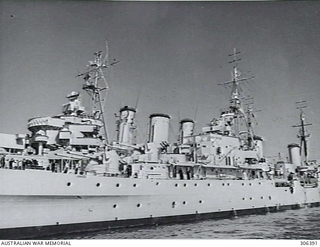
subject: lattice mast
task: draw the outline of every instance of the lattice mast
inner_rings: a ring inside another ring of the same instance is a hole
[[[79,76],[83,76],[85,83],[82,88],[89,94],[91,101],[92,109],[91,116],[92,118],[101,120],[103,124],[103,132],[104,138],[107,144],[109,144],[108,140],[108,136],[104,113],[104,106],[109,88],[109,86],[104,74],[103,70],[119,62],[115,60],[109,64],[108,61],[108,45],[106,41],[106,49],[105,56],[106,57],[102,58],[102,51],[94,53],[94,58],[91,62],[89,60],[88,71],[78,75]]]
[[[243,96],[242,97],[241,92],[240,83],[248,80],[254,78],[252,77],[241,78],[241,74],[238,68],[238,62],[242,60],[237,57],[240,53],[235,48],[233,54],[228,55],[234,59],[229,62],[229,63],[233,64],[232,77],[231,81],[224,82],[219,84],[222,85],[232,84],[232,89],[230,99],[230,103],[229,108],[232,113],[234,113],[234,132],[236,136],[238,136],[240,131],[240,119],[243,118],[245,122],[248,132],[252,133],[253,134],[251,129],[249,125],[248,124],[247,118],[242,104],[242,100]]]

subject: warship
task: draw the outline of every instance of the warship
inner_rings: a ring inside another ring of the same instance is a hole
[[[264,155],[264,139],[256,135],[252,123],[252,107],[245,109],[240,84],[249,79],[241,77],[237,63],[238,52],[234,51],[232,77],[230,81],[223,83],[231,85],[232,89],[229,106],[217,118],[213,118],[197,135],[195,132],[195,119],[182,119],[179,123],[179,139],[171,144],[169,140],[170,115],[163,113],[152,113],[149,118],[148,131],[148,139],[146,143],[137,143],[135,118],[138,110],[134,107],[128,106],[122,107],[116,117],[117,138],[113,141],[109,141],[104,114],[104,104],[109,88],[103,71],[119,61],[109,62],[102,52],[95,53],[94,59],[90,61],[86,72],[78,75],[84,79],[83,89],[90,97],[92,109],[88,112],[83,105],[80,93],[74,91],[67,96],[68,102],[62,106],[62,113],[51,117],[36,117],[28,120],[27,126],[30,133],[24,139],[24,149],[20,152],[12,152],[2,147],[0,175],[0,239],[32,238],[57,234],[135,226],[150,225],[237,216],[248,214],[276,212],[280,210],[295,209],[320,205],[320,194],[317,170],[310,167],[306,159],[302,159],[302,149],[307,157],[307,138],[304,112],[301,109],[300,137],[301,143],[288,145],[289,161],[270,162]]]

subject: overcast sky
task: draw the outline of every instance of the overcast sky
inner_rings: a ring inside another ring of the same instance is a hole
[[[309,142],[311,158],[320,158],[319,150],[320,128],[320,96],[320,3],[316,1],[306,2],[109,2],[81,1],[0,1],[0,56],[0,132],[9,133],[26,133],[27,119],[37,116],[55,115],[61,113],[61,105],[66,102],[65,96],[72,91],[81,91],[82,79],[74,77],[80,72],[85,71],[87,63],[96,51],[104,50],[105,41],[108,40],[110,58],[117,58],[121,62],[109,70],[107,76],[110,86],[106,111],[109,135],[114,137],[115,123],[114,113],[123,105],[135,105],[141,88],[138,105],[137,122],[139,129],[139,140],[144,141],[149,115],[155,112],[168,113],[171,117],[171,141],[177,140],[179,119],[196,117],[196,133],[214,117],[218,117],[221,108],[227,108],[231,89],[217,84],[230,80],[232,67],[228,62],[234,47],[242,52],[239,67],[243,74],[256,77],[243,85],[243,90],[254,98],[254,108],[261,111],[256,113],[255,132],[266,139],[266,156],[275,156],[280,152],[286,158],[288,144],[297,142],[298,129],[291,127],[299,122],[299,112],[296,108],[295,101],[304,100],[308,101],[307,121],[314,123],[309,129],[311,135]]]

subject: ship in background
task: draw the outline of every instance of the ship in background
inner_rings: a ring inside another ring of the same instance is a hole
[[[117,141],[109,141],[104,115],[104,104],[109,88],[103,70],[118,62],[108,63],[108,56],[102,57],[102,52],[95,53],[94,60],[90,62],[88,71],[80,75],[84,80],[83,90],[90,96],[92,109],[88,111],[83,107],[80,93],[73,92],[67,96],[68,102],[63,105],[62,113],[52,117],[38,117],[28,120],[28,130],[32,133],[23,139],[19,134],[20,148],[13,149],[14,153],[6,147],[2,148],[0,176],[0,235],[1,239],[30,238],[54,234],[183,221],[187,221],[219,217],[231,217],[245,214],[274,212],[281,210],[320,205],[320,190],[318,184],[318,170],[307,163],[307,139],[305,117],[301,108],[300,144],[289,144],[290,163],[281,161],[274,164],[267,161],[263,154],[264,139],[256,135],[252,125],[252,108],[244,108],[240,84],[250,78],[241,78],[237,63],[237,54],[234,50],[232,80],[223,84],[230,84],[232,88],[229,108],[220,112],[220,116],[211,120],[198,135],[194,133],[195,120],[191,119],[180,120],[179,139],[176,143],[169,143],[169,133],[170,115],[163,113],[154,113],[150,115],[148,142],[144,143],[136,143],[136,108],[128,106],[122,107],[117,118]],[[301,160],[301,149],[305,158]]]

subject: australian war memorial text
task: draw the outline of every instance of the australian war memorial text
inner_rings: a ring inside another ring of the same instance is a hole
[[[15,240],[17,241],[12,240],[9,240],[5,241],[1,241],[1,246],[40,246],[44,245],[45,246],[71,246],[71,242],[70,241],[58,240],[50,240],[46,241],[38,240],[27,240],[21,241]]]

